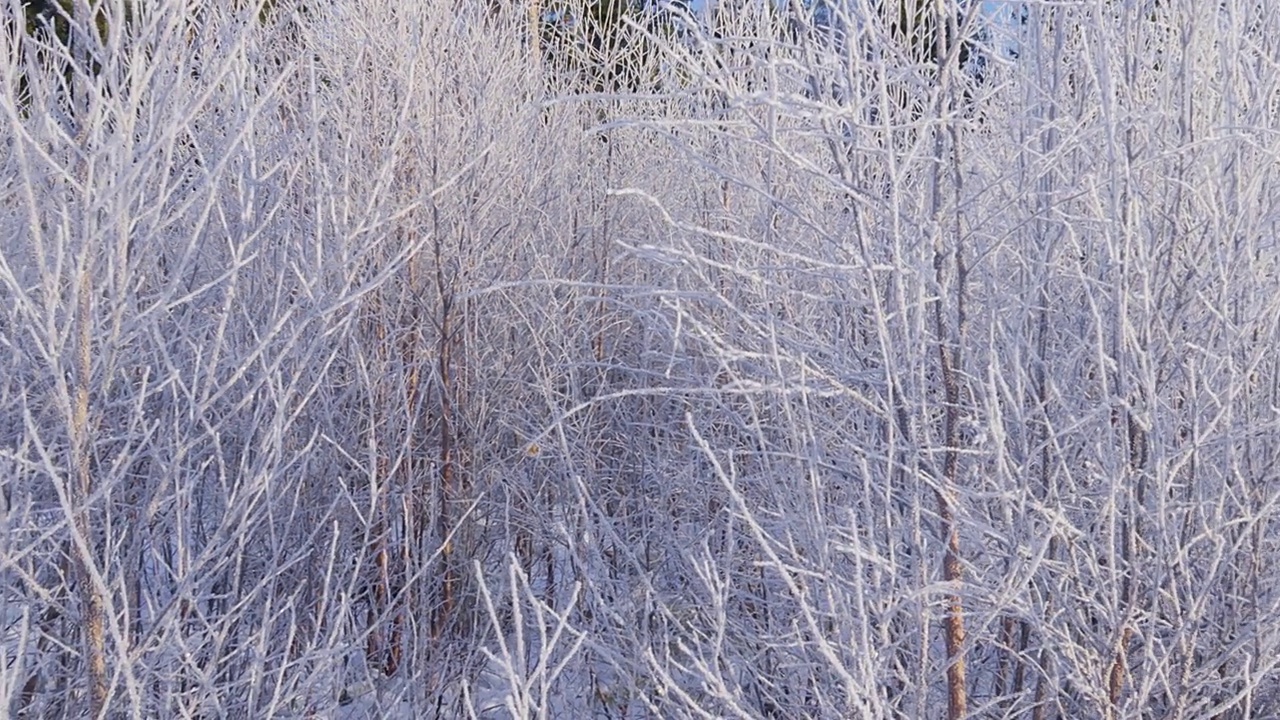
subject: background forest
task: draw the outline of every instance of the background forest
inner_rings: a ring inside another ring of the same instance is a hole
[[[0,716],[34,718],[1264,718],[1280,716],[1280,250],[1279,246],[1280,4],[1250,0],[1077,0],[958,6],[951,0],[632,7],[615,2],[471,2],[79,0],[30,6],[7,0],[0,46]]]

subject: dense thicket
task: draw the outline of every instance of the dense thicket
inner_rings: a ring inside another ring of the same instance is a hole
[[[1280,499],[1276,143],[1280,8],[1229,0],[1209,11],[1189,0],[1010,6],[1000,24],[944,2],[917,20],[868,2],[610,17],[628,32],[623,44],[525,4],[344,0],[302,7],[156,1],[69,48],[55,33],[25,32],[26,9],[10,2],[0,46],[0,713],[18,717],[1258,718],[1280,714]],[[122,2],[70,12],[66,18],[123,18]]]

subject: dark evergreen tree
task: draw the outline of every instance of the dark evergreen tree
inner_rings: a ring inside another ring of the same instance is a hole
[[[590,92],[636,92],[652,86],[656,78],[657,46],[652,38],[670,36],[670,23],[665,13],[658,13],[633,0],[581,0],[548,4],[541,16],[541,33],[548,63],[577,89]]]

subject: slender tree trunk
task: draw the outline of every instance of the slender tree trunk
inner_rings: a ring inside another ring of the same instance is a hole
[[[967,275],[958,210],[955,219],[955,249],[948,254],[943,236],[942,170],[946,154],[946,141],[950,138],[952,154],[958,153],[958,135],[953,125],[934,130],[934,167],[932,189],[935,279],[940,295],[935,305],[935,319],[944,403],[944,449],[942,475],[937,492],[940,531],[945,543],[943,577],[952,592],[947,596],[944,629],[947,654],[948,720],[960,720],[967,716],[967,688],[965,646],[966,633],[963,600],[960,590],[963,579],[960,538],[956,510],[961,438],[961,397],[962,353],[966,325],[965,308]],[[954,31],[954,15],[947,0],[934,0],[932,13],[934,57],[940,60],[949,56],[948,31]],[[938,67],[935,107],[937,120],[947,119],[953,106],[950,68]],[[954,328],[947,317],[948,259],[954,263]],[[957,195],[960,187],[959,158],[954,156],[952,184]],[[923,3],[917,15],[926,16]]]
[[[939,350],[943,373],[944,392],[947,406],[945,418],[945,449],[942,486],[936,493],[942,534],[946,543],[943,570],[944,579],[954,590],[947,598],[947,608],[944,626],[947,654],[948,720],[959,720],[967,715],[966,666],[964,650],[965,632],[963,599],[957,589],[963,580],[960,541],[955,512],[955,495],[953,490],[958,479],[959,407],[959,390],[955,358],[950,350],[940,343]]]
[[[90,519],[89,507],[94,491],[90,454],[92,443],[89,414],[93,326],[92,313],[94,258],[87,226],[89,214],[87,206],[81,219],[81,230],[86,234],[80,262],[76,310],[75,382],[70,434],[72,466],[75,477],[70,495],[74,527],[73,545],[80,541],[73,554],[82,607],[83,639],[91,717],[104,716],[109,691],[106,664],[105,603],[96,580],[95,537]],[[72,84],[77,126],[76,145],[80,148],[83,158],[88,158],[90,150],[89,83],[78,76]],[[68,45],[72,58],[88,69],[89,53],[84,38],[74,39],[75,27],[69,27]],[[78,165],[76,173],[83,187],[87,187],[88,167],[83,159]]]
[[[89,506],[94,490],[90,458],[89,404],[91,375],[91,308],[92,288],[89,252],[87,248],[78,291],[78,323],[76,381],[71,433],[72,451],[75,476],[73,502],[75,531],[84,544],[75,552],[79,589],[83,611],[83,640],[91,717],[102,717],[106,707],[108,692],[105,627],[105,603],[95,578],[94,536],[89,515]]]
[[[529,0],[528,21],[529,45],[535,67],[541,69],[542,61],[542,29],[541,25],[542,13],[542,7],[541,0]]]
[[[453,612],[458,575],[451,537],[454,533],[452,507],[458,495],[454,453],[453,402],[455,390],[452,372],[453,366],[454,328],[453,321],[454,297],[452,279],[446,279],[442,249],[443,241],[438,234],[435,242],[437,290],[439,294],[440,312],[438,347],[438,363],[440,415],[439,422],[439,469],[440,491],[438,511],[439,536],[442,571],[440,585],[440,602],[433,626],[433,635],[439,639],[446,624]]]

